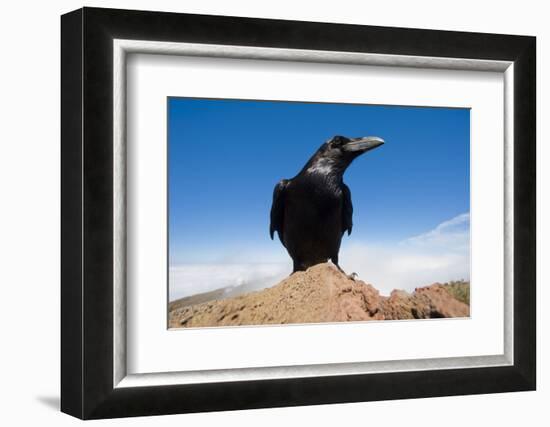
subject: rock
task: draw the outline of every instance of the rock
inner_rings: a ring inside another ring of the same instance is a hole
[[[360,280],[349,278],[330,263],[315,265],[304,272],[297,272],[270,288],[236,297],[182,307],[181,304],[173,303],[169,312],[169,328],[245,325],[301,323],[314,323],[355,321],[439,318],[444,317],[469,317],[469,306],[453,297],[442,285],[437,283],[426,287],[418,288],[411,294],[401,290],[393,290],[388,298],[381,295],[373,286]]]

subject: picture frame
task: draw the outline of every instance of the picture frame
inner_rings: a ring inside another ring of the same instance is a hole
[[[61,411],[79,418],[89,419],[397,399],[535,390],[536,384],[536,70],[536,42],[535,37],[291,21],[92,8],[84,8],[61,16]],[[262,49],[276,49],[285,61],[329,62],[335,59],[344,63],[440,69],[512,71],[505,80],[508,140],[513,159],[506,195],[512,251],[505,252],[505,267],[510,281],[505,308],[510,318],[503,326],[511,337],[499,362],[491,367],[473,357],[453,361],[453,366],[426,361],[414,367],[368,371],[361,363],[336,363],[337,371],[330,366],[308,369],[308,373],[293,373],[287,365],[258,377],[254,369],[238,368],[222,373],[226,379],[195,371],[192,378],[177,377],[160,383],[153,378],[171,373],[143,375],[143,381],[133,383],[126,378],[125,238],[125,175],[116,169],[124,162],[125,150],[117,141],[125,141],[124,100],[119,91],[124,89],[124,55],[130,51],[170,55],[205,55],[201,47],[212,50],[206,55],[269,60]],[[178,50],[177,43],[186,44],[186,54]],[[144,49],[142,42],[153,42]]]

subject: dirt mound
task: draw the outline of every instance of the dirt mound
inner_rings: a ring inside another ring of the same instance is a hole
[[[416,289],[412,294],[399,290],[394,290],[389,297],[381,296],[373,286],[362,281],[350,279],[330,263],[315,265],[304,272],[297,272],[270,288],[236,297],[189,306],[172,304],[169,313],[169,328],[219,326],[331,322],[458,317],[469,317],[469,306],[455,298],[446,290],[444,285],[436,284]]]

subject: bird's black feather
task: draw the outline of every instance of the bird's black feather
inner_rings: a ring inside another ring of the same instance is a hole
[[[343,202],[342,219],[342,233],[345,233],[347,230],[348,235],[350,235],[352,231],[353,223],[353,207],[351,197],[351,193],[349,188],[346,184],[342,183]]]
[[[283,234],[284,218],[284,212],[285,190],[287,183],[288,185],[289,180],[283,178],[275,187],[273,193],[273,198],[270,219],[270,236],[273,240],[275,231],[277,231],[280,239],[284,246],[284,243],[282,238]]]

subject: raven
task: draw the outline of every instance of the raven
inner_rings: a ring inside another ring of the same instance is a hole
[[[342,237],[345,232],[351,235],[353,210],[350,190],[343,180],[343,173],[355,158],[368,151],[384,144],[384,140],[378,137],[349,138],[342,136],[334,136],[322,145],[309,160],[300,172],[293,179],[283,179],[275,186],[270,217],[270,235],[272,240],[276,230],[281,242],[285,247],[293,261],[293,272],[305,270],[314,265],[331,260],[339,269],[338,256]]]

